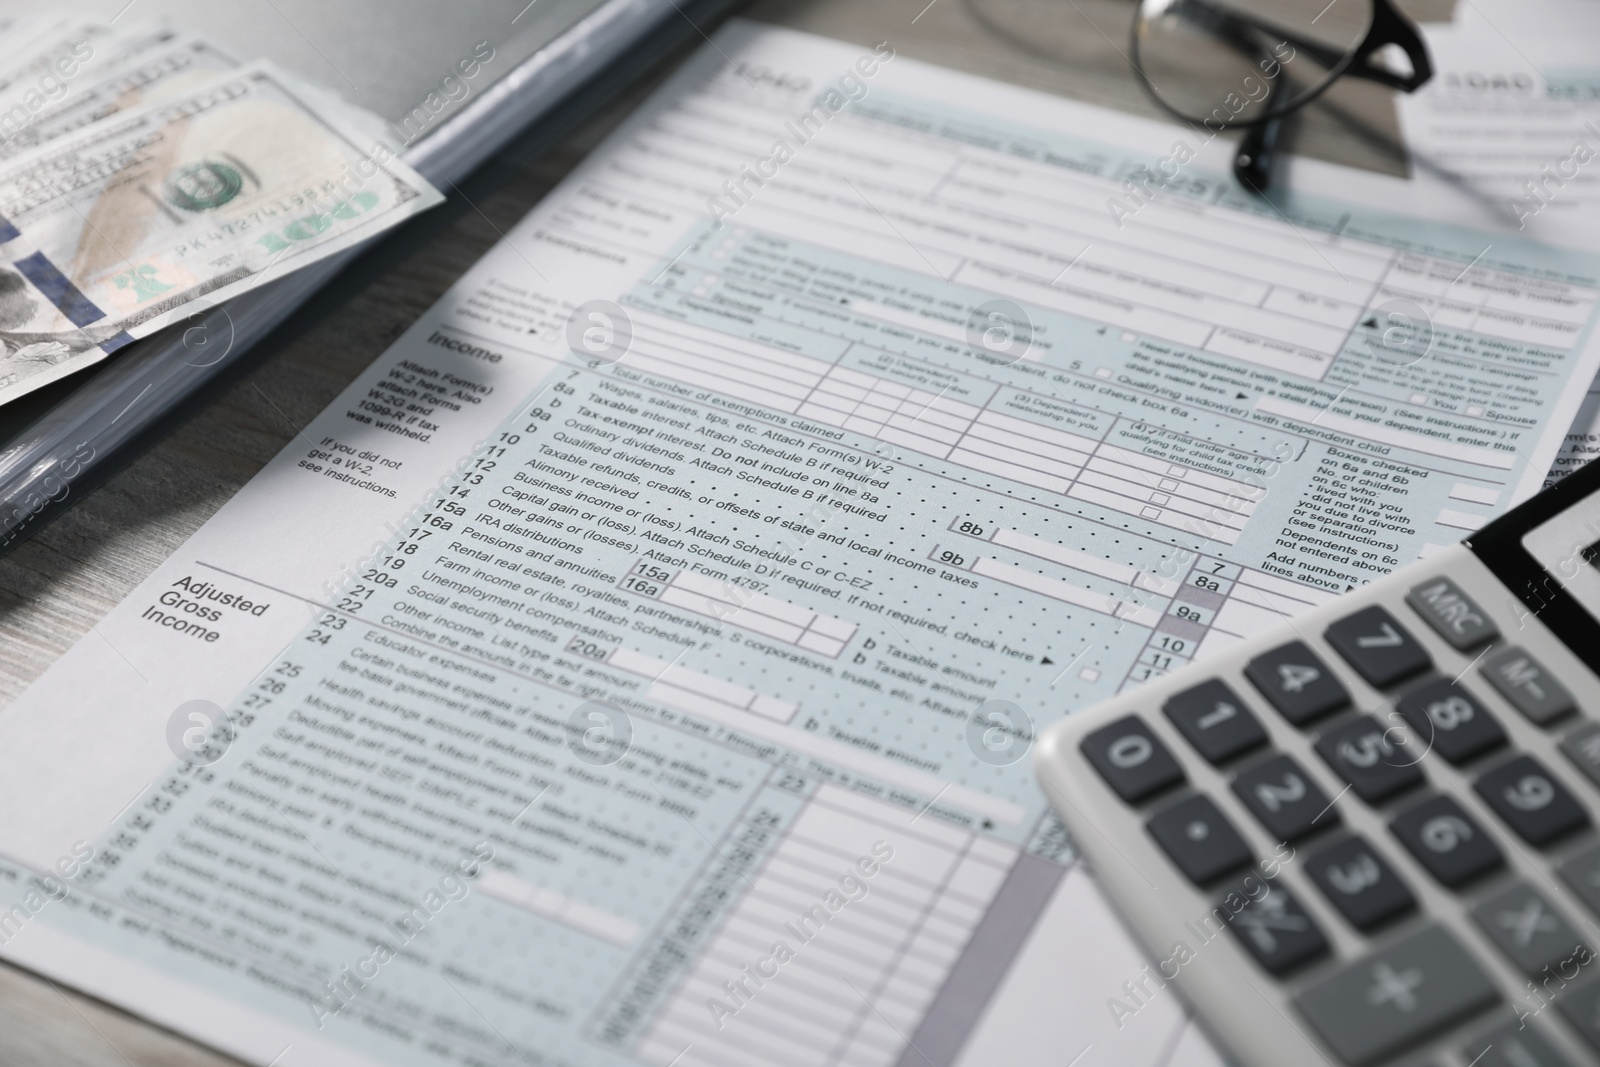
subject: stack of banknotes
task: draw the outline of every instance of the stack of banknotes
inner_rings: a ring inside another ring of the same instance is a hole
[[[441,195],[394,154],[376,117],[263,61],[245,61],[192,34],[166,26],[0,21],[0,405],[99,360],[139,338],[359,242],[441,201]]]

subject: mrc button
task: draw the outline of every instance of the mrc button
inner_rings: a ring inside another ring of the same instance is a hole
[[[1132,804],[1184,780],[1183,771],[1173,756],[1137,715],[1129,715],[1085,736],[1079,748],[1106,782],[1126,802]]]
[[[1406,595],[1407,604],[1437,633],[1458,651],[1465,651],[1489,642],[1498,636],[1498,629],[1485,612],[1449,578],[1438,577],[1414,586]]]

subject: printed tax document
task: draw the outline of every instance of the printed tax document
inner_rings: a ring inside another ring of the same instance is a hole
[[[1420,181],[1447,179],[1473,191],[1492,210],[1499,210],[1522,232],[1537,237],[1584,234],[1592,242],[1600,239],[1600,66],[1591,43],[1600,32],[1600,13],[1592,5],[1562,0],[1514,5],[1484,1],[1460,6],[1451,25],[1427,25],[1427,40],[1439,73],[1421,92],[1396,98],[1412,158],[1436,165],[1417,167]],[[1600,383],[1594,383],[1549,474],[1549,484],[1600,455]]]
[[[1027,769],[1032,735],[1049,721],[1270,625],[1459,537],[1538,487],[1600,357],[1594,334],[1600,258],[1466,220],[1403,181],[1301,163],[1292,196],[1253,202],[1230,185],[1227,149],[1183,128],[1154,124],[858,48],[740,22],[728,26],[246,487],[0,719],[0,954],[258,1064],[802,1065],[1201,1064],[1218,1059],[1114,917]]]

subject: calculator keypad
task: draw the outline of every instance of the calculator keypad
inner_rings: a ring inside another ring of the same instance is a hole
[[[1395,745],[1392,740],[1394,733],[1374,716],[1364,715],[1327,730],[1318,739],[1315,746],[1319,754],[1340,777],[1348,783],[1360,798],[1370,803],[1376,803],[1424,781],[1424,775],[1417,763],[1417,756]]]
[[[1281,841],[1292,842],[1313,831],[1336,825],[1340,817],[1327,795],[1290,756],[1279,754],[1240,770],[1233,782],[1233,789],[1271,836]]]
[[[1452,566],[1451,573],[1401,588],[1390,600],[1327,616],[1319,639],[1288,640],[1226,671],[1169,690],[1166,698],[1082,737],[1081,749],[1114,791],[1130,804],[1145,804],[1143,824],[1176,873],[1213,894],[1211,912],[1265,976],[1287,980],[1275,995],[1303,1033],[1321,1035],[1329,1067],[1422,1067],[1448,1061],[1483,1067],[1563,1067],[1574,1027],[1600,1058],[1600,975],[1572,978],[1573,967],[1594,960],[1600,907],[1600,842],[1586,838],[1541,880],[1526,867],[1535,850],[1564,843],[1590,825],[1590,813],[1542,760],[1557,744],[1588,786],[1600,787],[1600,706],[1581,708],[1573,695],[1599,691],[1590,675],[1559,680],[1521,645],[1506,645],[1494,618],[1464,588],[1481,588]],[[1561,976],[1560,1012],[1508,1022],[1500,991]],[[1262,839],[1300,850],[1283,877],[1266,873]],[[1344,788],[1324,788],[1304,763],[1308,746]],[[1363,805],[1386,808],[1387,840],[1368,832],[1374,813]],[[1521,638],[1560,668],[1541,636],[1523,630]],[[1578,719],[1558,737],[1545,729],[1580,711],[1598,719]],[[1222,778],[1250,817],[1242,817],[1216,789]],[[1457,895],[1455,904],[1434,913],[1440,887]]]
[[[1115,792],[1127,803],[1137,803],[1154,794],[1183,781],[1185,776],[1180,766],[1165,746],[1136,715],[1129,715],[1088,735],[1081,744],[1081,750]]]
[[[1293,725],[1303,725],[1346,706],[1350,697],[1344,686],[1315,653],[1302,642],[1294,641],[1281,646],[1251,660],[1245,667],[1246,676],[1276,710]]]
[[[1432,665],[1429,655],[1410,633],[1384,608],[1375,605],[1363,609],[1337,621],[1327,628],[1325,637],[1338,653],[1366,682],[1377,688],[1387,688],[1423,672]]]
[[[1437,795],[1402,812],[1390,824],[1392,832],[1425,869],[1444,886],[1454,888],[1499,867],[1503,861],[1502,853],[1477,822],[1450,796]]]
[[[1514,758],[1485,773],[1474,784],[1475,790],[1518,835],[1531,845],[1542,846],[1588,824],[1587,814],[1572,795],[1532,757],[1524,755]]]
[[[1194,748],[1211,763],[1218,764],[1265,744],[1268,738],[1261,723],[1229,686],[1217,679],[1211,679],[1171,697],[1163,706],[1163,711]]]
[[[1494,716],[1462,686],[1452,680],[1439,678],[1403,694],[1397,708],[1411,729],[1420,749],[1437,752],[1452,764],[1458,764],[1506,743],[1506,734]]]
[[[1251,863],[1252,856],[1248,845],[1212,800],[1204,795],[1194,795],[1168,805],[1155,813],[1147,823],[1147,829],[1185,876],[1198,885],[1203,885]]]

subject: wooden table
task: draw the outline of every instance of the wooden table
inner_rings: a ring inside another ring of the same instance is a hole
[[[7,704],[74,642],[95,639],[94,625],[225,502],[570,170],[660,78],[659,74],[590,120],[552,152],[512,174],[496,191],[455,207],[455,221],[365,290],[281,347],[231,390],[0,561],[0,706]],[[746,15],[864,45],[890,40],[899,54],[1147,116],[1161,116],[1136,82],[1124,55],[1132,5],[1122,0],[757,0]],[[0,1064],[4,1067],[219,1067],[233,1060],[39,977],[0,962]],[[1329,94],[1338,106],[1362,118],[1358,131],[1318,111],[1299,124],[1293,147],[1300,152],[1392,173],[1404,173],[1392,104],[1382,90],[1353,83]],[[1443,0],[1404,4],[1416,16],[1438,16]]]

